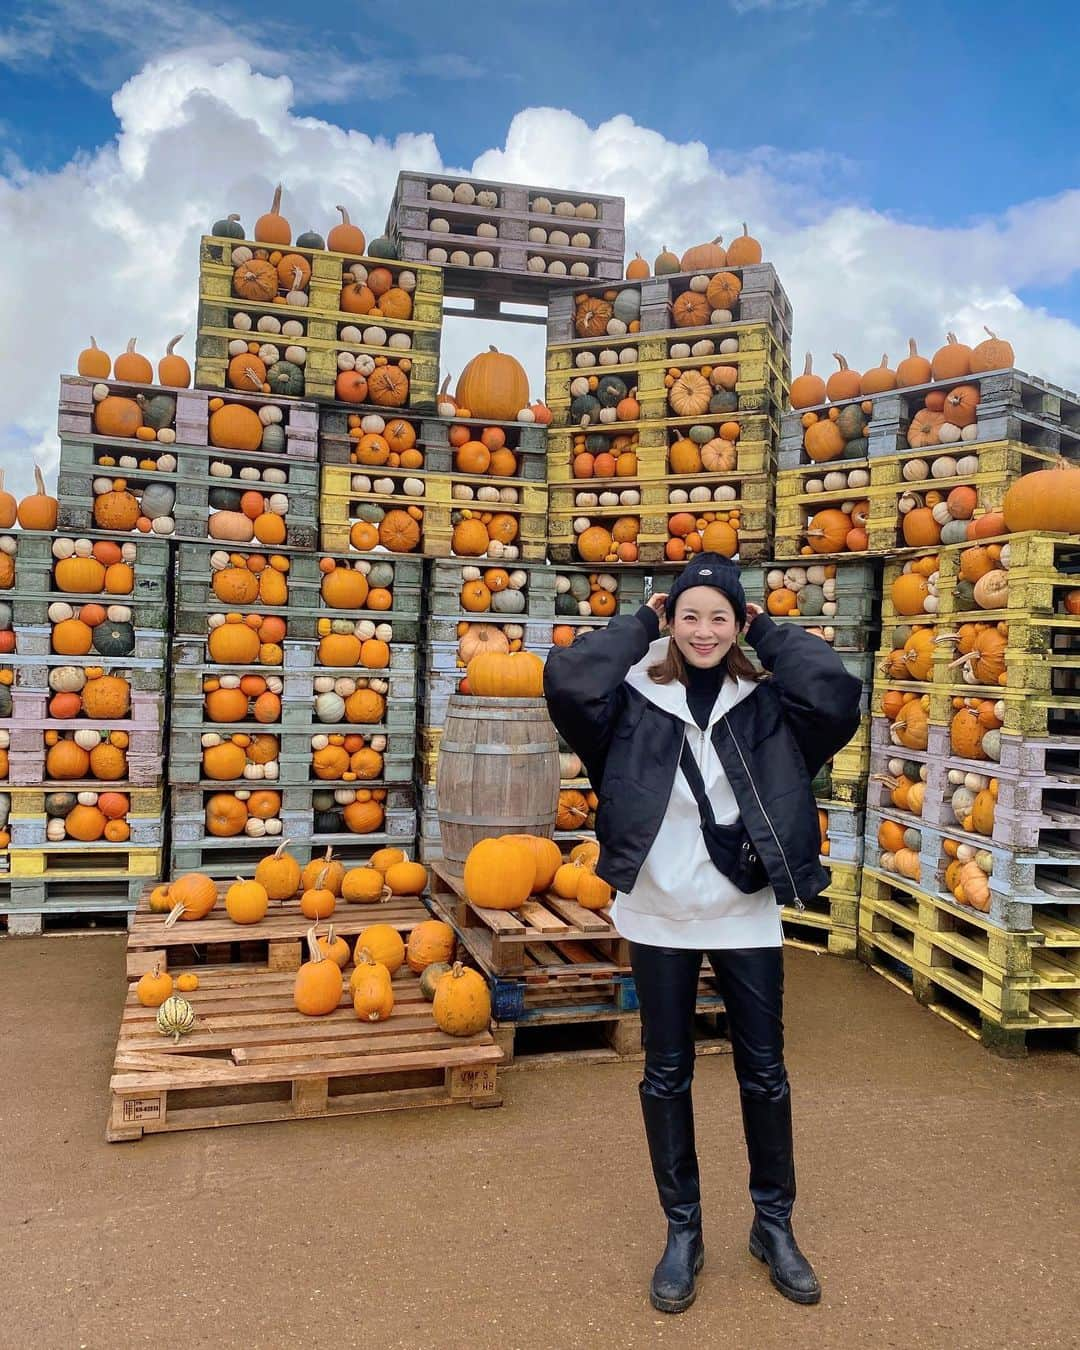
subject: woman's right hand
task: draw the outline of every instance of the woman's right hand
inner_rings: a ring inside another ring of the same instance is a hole
[[[665,608],[667,597],[667,593],[654,593],[647,602],[647,606],[657,614],[659,621],[661,634],[667,627],[667,622]]]

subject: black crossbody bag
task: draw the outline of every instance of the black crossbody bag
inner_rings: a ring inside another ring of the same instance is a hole
[[[742,893],[752,894],[769,885],[768,875],[741,820],[733,825],[718,824],[707,796],[701,773],[688,743],[684,740],[680,761],[680,766],[698,806],[702,832],[710,859],[719,871]]]

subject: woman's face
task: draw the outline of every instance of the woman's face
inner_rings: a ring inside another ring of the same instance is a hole
[[[707,586],[695,586],[681,593],[677,599],[672,626],[672,636],[686,662],[695,667],[706,669],[719,665],[738,638],[738,629],[735,613],[729,599],[717,589]]]

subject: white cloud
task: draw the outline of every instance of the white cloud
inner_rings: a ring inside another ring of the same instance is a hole
[[[240,56],[219,62],[188,54],[162,58],[126,83],[113,98],[120,129],[116,141],[47,175],[11,166],[0,180],[0,225],[9,244],[0,256],[0,291],[6,300],[1,352],[9,395],[0,418],[0,457],[21,487],[27,483],[28,448],[54,464],[57,382],[91,334],[115,353],[132,333],[154,358],[171,335],[186,329],[185,354],[193,357],[199,237],[220,214],[238,210],[248,227],[267,208],[275,181],[285,183],[284,211],[296,230],[330,227],[334,202],[345,201],[369,235],[381,232],[400,168],[444,169],[434,134],[403,134],[391,143],[293,112],[295,90],[288,77],[257,74]],[[973,341],[985,322],[1012,338],[1021,367],[1072,388],[1080,387],[1080,327],[1019,300],[1024,287],[1051,289],[1076,271],[1080,192],[1010,206],[997,216],[938,230],[914,224],[838,198],[836,166],[768,147],[718,160],[702,142],[673,143],[624,114],[593,128],[567,111],[533,107],[514,117],[503,146],[486,149],[467,170],[479,176],[621,194],[627,199],[628,247],[652,258],[664,243],[678,249],[718,233],[730,238],[746,218],[780,274],[796,311],[795,352],[812,349],[825,369],[830,351],[841,350],[858,367],[903,354],[910,333],[930,352],[950,327]],[[448,324],[442,366],[456,375],[470,355],[490,341],[525,358],[536,394],[543,390],[543,329],[507,323],[482,330],[470,320]]]

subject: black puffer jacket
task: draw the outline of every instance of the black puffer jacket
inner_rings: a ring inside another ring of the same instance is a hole
[[[858,730],[861,681],[848,674],[828,643],[794,625],[777,625],[764,613],[753,620],[745,638],[771,676],[713,725],[712,741],[737,800],[743,820],[781,904],[800,904],[820,893],[830,880],[820,861],[820,834],[811,781],[823,765]],[[685,725],[624,681],[629,670],[646,655],[657,626],[650,612],[613,618],[604,628],[585,632],[568,647],[551,649],[546,662],[544,687],[551,718],[569,746],[582,758],[597,795],[598,874],[619,891],[629,894],[660,828],[672,791]]]

